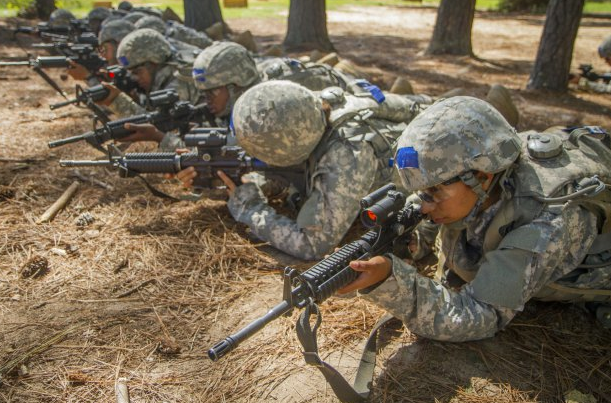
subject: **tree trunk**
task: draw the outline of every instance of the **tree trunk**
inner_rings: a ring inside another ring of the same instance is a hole
[[[215,23],[220,22],[224,24],[219,3],[218,0],[183,0],[185,16],[185,25],[200,31],[204,31]]]
[[[546,19],[534,67],[531,73],[527,87],[529,89],[544,89],[563,92],[567,90],[570,67],[574,45],[580,21],[583,11],[585,0],[551,0],[547,8]]]
[[[51,14],[56,8],[54,0],[35,0],[35,7],[37,16],[42,20],[48,20]]]
[[[471,34],[475,10],[475,0],[442,0],[439,6],[436,23],[431,41],[426,52],[431,55],[449,54],[454,55],[473,55],[472,49]]]
[[[326,8],[325,0],[291,0],[289,12],[287,33],[283,43],[286,50],[291,51],[295,51],[312,50],[317,49],[324,52],[334,51],[334,48],[329,38],[327,29]]]

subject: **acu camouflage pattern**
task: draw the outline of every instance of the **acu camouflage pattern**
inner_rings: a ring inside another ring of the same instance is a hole
[[[118,19],[109,22],[103,25],[100,31],[98,37],[99,45],[109,41],[114,41],[117,45],[123,40],[122,39],[137,28],[130,22],[122,19]]]
[[[322,102],[315,94],[304,87],[288,81],[268,81],[255,86],[247,91],[236,101],[233,113],[233,123],[238,143],[249,154],[271,165],[285,167],[298,164],[306,160],[315,148],[324,134],[326,126],[326,120],[322,107]]]
[[[491,337],[508,323],[530,298],[559,301],[611,301],[611,246],[588,254],[599,232],[608,233],[611,215],[611,197],[608,190],[594,197],[559,203],[545,203],[536,197],[562,196],[574,192],[579,179],[597,173],[605,181],[611,181],[611,152],[599,138],[592,137],[582,128],[569,134],[551,130],[542,134],[559,136],[564,144],[562,152],[557,157],[534,158],[527,141],[532,140],[533,132],[520,133],[524,146],[520,158],[504,175],[502,181],[503,196],[497,203],[482,212],[461,231],[442,224],[439,237],[439,264],[460,276],[467,283],[459,289],[452,289],[440,282],[420,276],[412,266],[393,256],[393,276],[365,297],[388,310],[403,321],[410,330],[420,335],[439,340],[462,341]],[[584,261],[601,267],[579,268]]]
[[[160,33],[148,28],[137,30],[126,35],[119,45],[117,52],[117,59],[121,65],[129,69],[137,67],[147,62],[159,64],[166,62],[172,56],[172,49],[170,43]]]
[[[365,118],[360,115],[354,115],[331,126],[304,132],[317,146],[307,159],[306,194],[301,195],[304,201],[295,220],[281,215],[268,205],[267,200],[261,187],[254,183],[247,183],[238,187],[229,199],[228,207],[234,219],[249,226],[256,236],[286,253],[304,259],[321,258],[339,243],[359,213],[361,197],[388,182],[391,171],[387,163],[392,154],[392,148],[386,148],[386,158],[384,164],[376,144],[367,139],[380,136],[388,137],[397,123],[372,117]],[[260,115],[252,110],[253,118],[260,117],[271,121],[278,119],[277,126],[286,133],[307,117],[285,110],[279,102],[273,102],[278,111],[270,114],[264,100],[278,100],[286,87],[290,88],[289,93],[298,88],[297,94],[305,94],[309,103],[310,91],[294,83],[278,81],[271,81],[252,88],[252,94],[258,94],[258,88],[263,88],[265,97],[252,97],[263,106],[265,112]],[[259,155],[260,159],[274,164],[285,159],[295,162],[299,160],[287,155],[293,144],[274,147],[270,144],[265,151],[267,156]],[[248,115],[248,109],[236,105],[234,116],[234,125],[238,134],[240,122],[237,116]],[[400,129],[394,131],[393,142],[406,126],[403,122]],[[318,111],[318,104],[312,100],[311,111]],[[247,93],[239,99],[238,104],[248,101]],[[268,122],[255,122],[255,127],[265,126]],[[313,132],[325,132],[322,140]],[[238,136],[238,143],[243,146],[242,139]],[[293,131],[294,135],[302,135],[297,131]],[[303,108],[303,103],[297,108]]]
[[[150,92],[167,89],[175,89],[181,101],[188,101],[194,105],[201,103],[200,94],[193,84],[176,78],[176,66],[172,63],[157,66]],[[109,106],[109,109],[114,113],[123,117],[145,113],[146,109],[132,100],[128,95],[121,92]]]
[[[122,18],[134,24],[140,19],[148,15],[148,14],[145,13],[140,11],[132,11]]]
[[[137,20],[134,24],[137,29],[148,28],[152,29],[160,33],[165,36],[166,28],[166,23],[160,18],[155,16],[147,15]]]
[[[186,43],[201,49],[204,49],[213,44],[213,40],[204,33],[184,25],[176,21],[168,21],[166,24],[166,29],[165,33],[167,37]]]
[[[50,14],[48,22],[51,27],[58,26],[69,26],[71,21],[72,20],[77,18],[68,10],[59,8],[55,10]]]
[[[520,154],[520,142],[514,130],[494,107],[484,101],[472,97],[459,96],[439,101],[428,108],[410,123],[400,138],[397,148],[412,147],[417,153],[418,167],[408,167],[398,171],[403,184],[408,191],[413,191],[431,187],[453,178],[465,172],[473,170],[489,173],[501,172],[510,166]]]
[[[193,66],[193,79],[197,88],[201,90],[208,90],[232,84],[241,87],[248,87],[259,81],[259,75],[254,60],[248,51],[242,46],[236,43],[230,42],[215,42],[200,53],[196,59]]]
[[[320,91],[330,87],[336,86],[345,89],[348,87],[348,78],[342,73],[325,64],[307,63],[303,63],[297,60],[289,58],[269,57],[260,57],[255,59],[256,65],[260,75],[263,81],[274,80],[286,80],[297,83],[313,91]]]

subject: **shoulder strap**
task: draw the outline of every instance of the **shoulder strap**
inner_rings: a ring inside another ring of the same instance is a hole
[[[395,318],[391,315],[387,314],[378,321],[370,333],[363,351],[353,386],[333,367],[321,359],[318,352],[316,333],[322,320],[318,305],[310,304],[304,310],[299,317],[296,327],[298,338],[303,348],[304,359],[307,364],[315,366],[323,375],[340,401],[350,403],[361,403],[366,401],[370,395],[377,352],[377,341],[380,330]],[[316,321],[313,328],[310,324],[310,316],[316,314]]]

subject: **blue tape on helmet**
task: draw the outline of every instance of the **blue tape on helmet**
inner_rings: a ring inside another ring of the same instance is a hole
[[[127,58],[125,57],[127,56],[120,56],[118,59],[119,63],[123,66],[125,67],[128,66],[129,63]]]
[[[398,169],[413,168],[419,168],[418,156],[418,152],[412,147],[401,147],[397,152],[395,157],[394,162]]]
[[[385,96],[379,87],[370,83],[366,80],[362,79],[355,80],[357,85],[367,91],[373,96],[377,103],[381,103],[385,101]]]
[[[233,122],[233,113],[231,113],[229,117],[229,128],[230,132],[233,136],[237,135],[235,133],[235,130]]]
[[[195,80],[199,82],[204,82],[206,81],[205,74],[205,69],[194,68],[192,72],[192,75]]]

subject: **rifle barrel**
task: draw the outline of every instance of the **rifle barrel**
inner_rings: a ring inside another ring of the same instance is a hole
[[[235,349],[240,343],[249,338],[263,328],[269,323],[288,312],[293,308],[286,299],[274,307],[263,316],[254,321],[234,334],[227,337],[208,350],[208,356],[212,361],[216,361]]]
[[[109,166],[113,165],[113,162],[106,160],[60,160],[59,162],[60,166],[65,167],[78,167],[99,166]]]
[[[5,66],[28,66],[33,62],[29,61],[14,61],[12,62],[0,62],[0,67]]]

